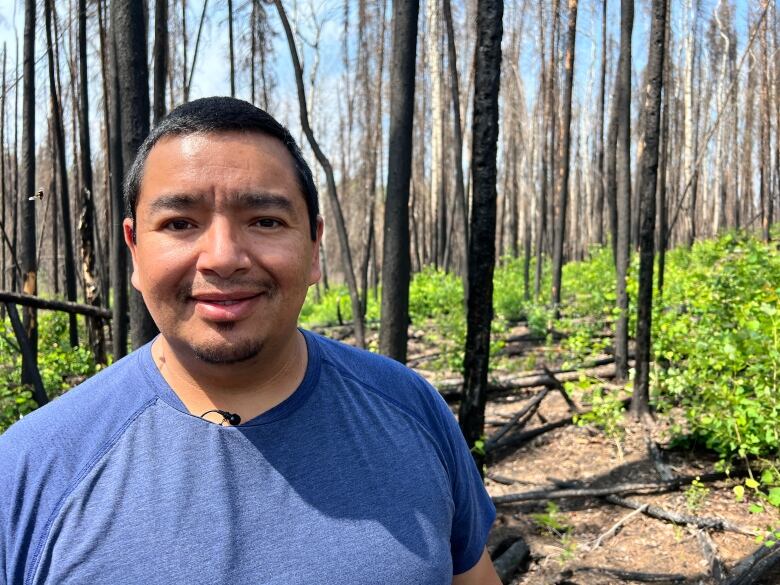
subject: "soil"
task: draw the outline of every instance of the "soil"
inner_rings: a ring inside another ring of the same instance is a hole
[[[715,584],[694,528],[655,519],[600,499],[579,497],[555,500],[556,507],[551,513],[545,500],[497,506],[497,515],[488,546],[494,558],[520,537],[526,542],[532,552],[509,583],[517,585],[576,584],[600,585],[637,582],[589,569],[609,569],[669,575],[655,583]],[[544,434],[509,452],[487,465],[486,487],[491,496],[553,488],[557,482],[579,482],[596,488],[627,482],[653,482],[661,479],[646,446],[647,427],[626,417],[623,422],[624,434],[619,440],[611,439],[596,427],[570,424]],[[698,493],[689,493],[686,488],[666,494],[623,496],[628,499],[657,506],[676,513],[725,519],[745,530],[757,534],[780,525],[780,513],[773,508],[757,514],[748,512],[750,497],[738,503],[732,488],[742,481],[735,477],[705,484]],[[710,452],[669,450],[669,415],[658,416],[650,431],[674,476],[696,476],[714,471],[717,460]],[[492,378],[521,377],[520,366],[535,362],[537,375],[542,363],[554,371],[559,347],[542,347],[540,341],[525,341],[522,347],[507,347],[491,374]],[[486,435],[490,436],[543,387],[537,387],[491,394],[486,410]],[[727,571],[758,548],[754,535],[709,530],[716,553]],[[417,334],[410,340],[409,363],[433,383],[457,377],[457,373],[428,369],[438,350],[421,342]],[[560,392],[551,390],[525,428],[529,429],[572,415]],[[780,585],[780,569],[756,583]],[[575,391],[570,395],[581,410],[587,409],[583,395]],[[506,332],[507,337],[529,334],[522,324]],[[613,535],[602,536],[622,519],[626,519]],[[346,333],[332,330],[324,333],[344,339]],[[685,581],[671,579],[675,574]]]

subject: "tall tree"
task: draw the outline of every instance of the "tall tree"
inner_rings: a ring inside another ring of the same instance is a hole
[[[22,143],[20,180],[17,194],[21,208],[21,234],[19,256],[22,272],[22,293],[37,295],[36,225],[35,194],[35,81],[34,61],[36,8],[34,0],[25,0],[25,19],[23,41]],[[23,322],[31,350],[31,364],[23,357],[22,379],[23,383],[32,383],[32,376],[28,373],[37,367],[38,332],[37,325],[37,311],[31,307],[25,307],[23,313]]]
[[[604,245],[604,238],[603,231],[604,223],[605,185],[605,161],[604,156],[605,148],[604,137],[606,89],[607,50],[607,0],[602,0],[601,55],[601,65],[600,72],[598,122],[597,165],[595,183],[595,232],[594,241],[600,245]]]
[[[493,276],[495,261],[495,248],[498,118],[499,110],[498,99],[500,82],[503,0],[479,0],[477,7],[477,33],[475,67],[475,87],[473,117],[472,177],[473,189],[469,251],[469,293],[467,309],[467,333],[464,358],[464,389],[459,411],[460,427],[470,447],[484,435],[484,414],[487,395],[488,369],[491,325],[493,314]],[[475,459],[481,474],[483,469],[483,455],[475,451]]]
[[[280,0],[275,0],[275,4],[284,28],[294,68],[299,105],[301,125],[311,148],[326,175],[327,190],[335,221],[351,303],[356,342],[358,346],[365,347],[364,322],[361,307],[360,297],[351,254],[345,220],[342,212],[335,181],[332,165],[315,138],[309,120],[306,98],[303,82],[303,74],[291,28],[284,9]]]
[[[640,210],[639,249],[640,263],[638,281],[636,348],[636,376],[631,406],[631,411],[636,419],[649,412],[649,376],[651,341],[651,332],[656,206],[656,189],[658,177],[660,123],[665,45],[667,0],[652,0],[652,19],[646,79],[644,110],[644,147],[642,151],[639,206]]]
[[[154,70],[153,93],[153,121],[155,126],[165,114],[165,99],[166,89],[165,82],[168,69],[169,56],[168,51],[169,46],[168,33],[168,0],[155,0],[155,31],[153,53]]]
[[[554,235],[552,301],[557,319],[561,298],[562,270],[564,258],[564,238],[566,234],[566,217],[568,205],[570,164],[570,146],[573,74],[576,34],[577,11],[578,7],[577,0],[569,0],[569,16],[566,54],[564,63],[563,110],[560,120],[560,137],[558,157],[558,175],[556,205],[556,223]]]
[[[121,227],[124,214],[124,209],[122,189],[124,178],[121,131],[121,94],[119,86],[117,61],[117,50],[115,34],[115,25],[111,23],[110,44],[109,91],[110,117],[107,121],[110,179],[112,237],[110,253],[110,272],[113,295],[112,302],[112,326],[113,358],[117,360],[127,355],[129,300],[128,296],[127,251]]]
[[[631,42],[634,14],[634,0],[621,0],[621,31],[616,98],[617,123],[616,142],[616,185],[617,235],[615,247],[616,251],[616,302],[618,311],[615,335],[615,358],[617,379],[624,380],[628,375],[628,298],[626,284],[630,253],[630,210],[631,190],[630,157],[631,144],[630,140],[631,104],[630,94],[631,86]]]
[[[79,97],[79,132],[81,179],[79,232],[81,244],[81,260],[86,302],[94,306],[101,306],[101,291],[96,271],[95,236],[94,237],[95,214],[89,121],[89,110],[87,64],[87,44],[86,33],[87,17],[86,0],[78,0]],[[99,318],[87,318],[89,344],[98,363],[106,363],[105,340],[102,323]]]
[[[385,206],[382,275],[383,284],[379,349],[381,353],[404,363],[407,355],[410,268],[409,229],[409,193],[411,173],[412,138],[415,80],[415,65],[419,0],[395,0],[393,4],[393,34],[390,73],[390,83],[391,93],[389,111],[390,120],[389,133],[386,200]]]
[[[7,89],[6,86],[6,59],[7,55],[6,44],[4,41],[3,47],[2,82],[0,98],[0,227],[3,231],[0,235],[0,290],[7,290],[6,258],[8,234],[7,223],[6,203],[7,199],[7,185],[6,150],[5,137]]]
[[[455,212],[459,219],[459,228],[462,232],[460,240],[462,247],[463,268],[462,272],[465,289],[468,282],[467,270],[468,264],[466,260],[468,256],[468,211],[464,185],[463,164],[463,139],[461,127],[460,98],[460,93],[457,58],[455,47],[455,37],[450,0],[443,0],[443,14],[446,26],[447,36],[448,64],[450,76],[450,84],[453,118],[453,142],[455,173],[455,185],[454,204]]]
[[[116,64],[120,98],[120,109],[123,171],[126,175],[136,155],[138,149],[149,132],[149,91],[147,59],[146,22],[142,0],[112,0],[112,21],[116,45]],[[134,350],[149,341],[159,332],[148,311],[140,294],[133,288],[130,297],[131,340]]]
[[[232,0],[227,0],[228,14],[229,51],[229,61],[230,83],[230,96],[235,98],[235,71],[234,48],[233,17],[234,16],[233,9],[233,4]]]

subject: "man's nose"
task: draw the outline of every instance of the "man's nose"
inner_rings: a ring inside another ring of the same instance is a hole
[[[200,239],[200,248],[196,268],[203,272],[212,272],[222,278],[228,278],[236,272],[248,269],[251,264],[250,256],[245,245],[245,238],[240,227],[233,224],[230,220],[217,217],[210,224]]]

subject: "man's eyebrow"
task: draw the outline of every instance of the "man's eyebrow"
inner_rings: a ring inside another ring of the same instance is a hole
[[[259,210],[274,209],[279,209],[290,212],[294,211],[294,207],[289,198],[284,196],[270,193],[258,192],[250,192],[246,193],[239,193],[229,198],[229,205],[242,208],[250,208]]]
[[[164,211],[185,211],[193,208],[203,203],[205,199],[203,195],[183,194],[172,194],[162,195],[149,204],[149,212],[153,214]]]
[[[248,208],[257,210],[278,209],[290,212],[294,211],[294,206],[288,197],[270,193],[254,192],[232,194],[228,199],[228,206],[236,208]],[[205,204],[208,198],[203,195],[179,193],[173,193],[160,196],[149,204],[149,212],[153,214],[165,211],[186,211]]]

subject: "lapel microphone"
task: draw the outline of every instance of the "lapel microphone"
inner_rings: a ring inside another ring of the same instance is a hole
[[[233,426],[239,425],[241,421],[240,415],[223,410],[217,409],[213,409],[205,412],[199,418],[204,418],[206,414],[215,413],[220,414],[223,418],[220,424],[227,423]]]

